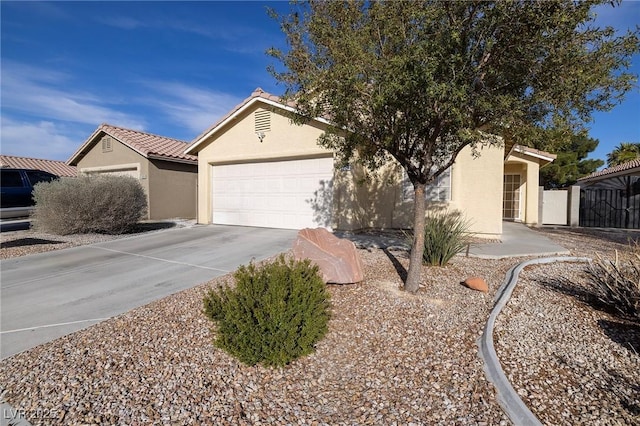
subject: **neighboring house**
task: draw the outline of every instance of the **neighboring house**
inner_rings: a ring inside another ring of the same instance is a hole
[[[577,180],[577,184],[581,189],[580,226],[591,227],[612,227],[619,228],[640,229],[640,158],[596,172]]]
[[[185,152],[198,157],[198,204],[197,219],[199,223],[209,223],[296,229],[321,226],[335,229],[352,230],[367,228],[410,228],[413,223],[413,189],[402,168],[393,162],[372,174],[354,166],[339,170],[335,168],[333,152],[318,145],[317,140],[329,123],[323,119],[312,120],[303,125],[293,125],[288,114],[295,111],[294,105],[282,103],[277,97],[256,89],[253,94],[194,140]],[[452,168],[428,189],[430,208],[446,208],[462,211],[471,223],[471,230],[482,237],[493,238],[501,236],[503,218],[533,224],[538,223],[538,168],[554,159],[552,155],[514,145],[506,157],[504,147],[482,147],[477,158],[468,147],[461,152]]]
[[[139,180],[148,196],[148,219],[155,220],[171,218],[195,218],[196,214],[197,157],[184,153],[188,143],[179,140],[114,126],[102,123],[79,148],[66,163],[77,167],[78,175],[114,174],[131,176]]]
[[[75,177],[77,174],[76,167],[69,165],[62,161],[42,159],[5,155],[0,155],[0,167],[5,168],[30,169],[40,170],[62,177]]]

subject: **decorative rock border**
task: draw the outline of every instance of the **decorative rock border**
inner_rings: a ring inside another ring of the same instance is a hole
[[[493,333],[497,317],[510,298],[521,271],[527,266],[559,262],[590,262],[592,259],[581,257],[551,257],[535,259],[523,262],[510,269],[507,273],[505,281],[498,291],[494,299],[495,305],[491,312],[483,333],[478,342],[480,356],[484,362],[484,370],[487,377],[496,389],[498,402],[509,418],[517,425],[524,425],[541,426],[542,424],[528,408],[520,398],[506,376],[497,357],[494,345]]]

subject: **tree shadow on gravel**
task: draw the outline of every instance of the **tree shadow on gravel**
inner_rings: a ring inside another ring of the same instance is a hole
[[[602,320],[598,320],[598,325],[610,339],[636,355],[640,355],[640,325],[625,321],[613,321],[601,319]]]
[[[0,249],[20,247],[40,245],[55,244],[61,244],[65,242],[59,241],[51,240],[36,238],[20,238],[10,241],[0,242]]]
[[[598,320],[598,324],[605,334],[613,341],[636,354],[640,354],[640,325],[630,320],[612,307],[599,300],[597,296],[586,287],[578,285],[566,278],[550,278],[536,281],[541,286],[556,292],[569,296],[582,303],[585,304],[598,311],[603,312],[618,318],[616,321],[602,319]]]
[[[581,286],[578,286],[568,279],[564,278],[549,278],[545,279],[537,280],[536,283],[547,289],[572,297],[579,301],[599,310],[603,308],[593,293]]]
[[[388,257],[402,281],[402,282],[406,282],[407,277],[408,273],[406,269],[402,264],[388,249],[384,248],[382,250],[387,257]]]
[[[606,372],[608,375],[608,385],[602,388],[601,387],[602,392],[611,393],[615,394],[619,400],[622,407],[630,414],[632,418],[637,418],[640,414],[640,405],[637,398],[633,396],[640,395],[640,385],[635,381],[612,369],[607,369]]]

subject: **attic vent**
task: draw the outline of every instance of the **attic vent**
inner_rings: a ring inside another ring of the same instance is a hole
[[[112,143],[113,139],[109,136],[106,136],[101,139],[102,144],[102,151],[104,152],[108,152],[112,151],[113,148]]]
[[[255,133],[262,133],[270,130],[270,111],[264,110],[260,110],[255,112],[254,119],[255,117]]]

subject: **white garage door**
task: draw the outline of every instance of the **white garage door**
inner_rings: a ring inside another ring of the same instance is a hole
[[[312,159],[237,164],[212,166],[212,223],[234,225],[296,229],[308,227],[330,227],[331,202],[333,171],[333,158],[316,158]]]
[[[136,167],[121,167],[115,166],[113,167],[85,168],[81,169],[81,173],[88,175],[109,175],[126,176],[130,176],[139,179],[140,175],[139,169]]]

